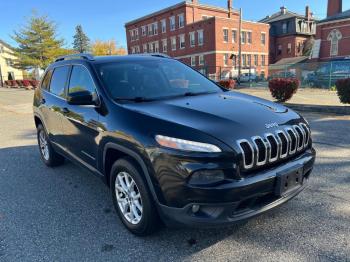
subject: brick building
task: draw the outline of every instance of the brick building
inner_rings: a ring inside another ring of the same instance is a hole
[[[310,10],[309,6],[306,6],[305,11],[305,15],[298,14],[290,11],[285,7],[283,6],[280,11],[259,21],[261,22],[270,24],[270,50],[269,55],[271,65],[283,59],[287,61],[293,60],[288,58],[299,57],[305,55],[306,51],[305,49],[306,43],[309,39],[316,35],[316,22]]]
[[[337,60],[341,59],[350,58],[350,10],[342,12],[342,0],[328,0],[327,18],[318,22],[317,26],[317,30],[316,41],[313,51],[312,58],[317,59],[321,61],[330,60]]]
[[[192,0],[179,3],[159,11],[126,23],[128,53],[144,53],[161,52],[181,60],[190,65],[202,71],[212,77],[220,75],[222,77],[237,76],[238,70],[238,64],[239,44],[240,38],[242,43],[242,53],[241,62],[243,70],[250,70],[259,74],[266,74],[268,65],[269,25],[267,24],[242,20],[242,31],[240,35],[240,18],[239,11],[232,8],[232,0],[227,0],[227,8],[218,7],[201,4],[196,0]]]

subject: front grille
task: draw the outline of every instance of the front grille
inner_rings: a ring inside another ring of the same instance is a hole
[[[310,130],[306,124],[301,124],[286,128],[283,130],[278,130],[274,133],[268,133],[263,136],[255,136],[250,139],[246,139],[238,140],[237,142],[242,154],[243,161],[243,167],[246,169],[262,166],[294,155],[302,151],[309,145],[310,135]]]

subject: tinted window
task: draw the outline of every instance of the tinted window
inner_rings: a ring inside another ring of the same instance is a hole
[[[42,81],[41,88],[47,90],[49,89],[50,82],[52,74],[52,70],[49,70],[44,77]]]
[[[50,88],[50,92],[58,96],[64,97],[64,90],[67,79],[67,78],[69,71],[69,67],[67,66],[61,66],[63,67],[59,67],[54,70],[51,80]]]
[[[99,72],[106,88],[110,93],[114,99],[123,98],[131,98],[140,97],[150,99],[156,99],[168,97],[185,95],[189,93],[194,94],[217,92],[223,92],[220,88],[201,74],[187,66],[175,60],[160,59],[158,60],[140,60],[103,64],[99,65]]]
[[[77,92],[85,91],[89,91],[91,93],[95,93],[95,88],[94,83],[91,76],[89,72],[85,67],[81,66],[74,66],[71,75],[69,87],[69,93],[71,94]]]

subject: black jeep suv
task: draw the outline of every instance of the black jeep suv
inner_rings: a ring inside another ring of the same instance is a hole
[[[109,187],[117,213],[124,224],[133,234],[144,235],[152,233],[162,221],[168,225],[211,226],[229,224],[252,217],[282,204],[296,196],[305,188],[315,160],[308,123],[298,114],[283,106],[251,96],[225,90],[185,64],[161,55],[136,55],[120,57],[95,57],[85,54],[60,57],[48,67],[34,97],[34,119],[36,124],[41,157],[45,164],[52,167],[62,164],[66,158],[84,167],[92,173],[102,178]]]

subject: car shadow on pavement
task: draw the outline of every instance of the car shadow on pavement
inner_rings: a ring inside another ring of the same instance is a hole
[[[205,256],[206,260],[226,260],[234,255],[235,260],[254,260],[266,258],[273,253],[278,257],[288,255],[296,259],[319,258],[342,260],[349,258],[345,245],[349,243],[344,234],[349,233],[349,219],[337,209],[346,204],[344,200],[330,198],[327,189],[321,187],[329,181],[327,177],[311,182],[309,188],[294,200],[277,209],[244,223],[228,227],[209,229],[177,229],[163,228],[154,235],[144,238],[135,237],[123,227],[114,210],[109,191],[100,179],[79,168],[67,161],[65,165],[53,169],[45,167],[40,159],[37,146],[24,146],[0,149],[0,200],[0,246],[0,258],[21,260],[22,258],[37,260],[45,256],[49,260],[107,260],[111,259],[151,261],[198,259]],[[315,167],[316,173],[321,172],[324,167],[320,165]],[[350,168],[350,163],[345,163],[344,168]]]

